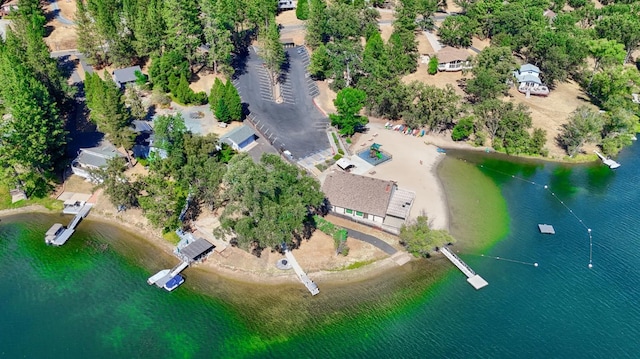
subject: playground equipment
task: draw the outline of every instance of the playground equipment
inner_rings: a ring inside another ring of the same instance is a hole
[[[383,159],[383,154],[382,154],[380,149],[381,145],[377,143],[373,143],[370,148],[370,152],[369,154],[371,158],[374,158]]]

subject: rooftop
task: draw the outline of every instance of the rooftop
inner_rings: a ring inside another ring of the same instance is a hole
[[[131,67],[115,70],[112,72],[115,83],[122,84],[136,81],[135,71],[141,71],[140,66],[133,66]]]
[[[531,72],[540,73],[540,69],[536,66],[532,64],[527,63],[527,64],[522,65],[519,70],[520,73],[527,72]]]
[[[180,251],[181,254],[187,257],[191,260],[195,260],[203,254],[207,253],[214,248],[214,245],[202,238],[199,238],[182,248]]]
[[[328,174],[322,187],[323,191],[332,205],[346,208],[375,215],[381,217],[385,217],[395,185],[393,181],[384,180],[362,176],[340,171],[336,171]]]
[[[447,63],[455,61],[463,61],[468,59],[472,55],[468,51],[464,49],[460,49],[448,46],[447,46],[438,51],[436,56],[439,63]]]
[[[114,146],[109,143],[106,143],[101,146],[90,148],[84,148],[80,149],[80,152],[76,159],[80,164],[92,166],[99,167],[106,165],[108,160],[117,156],[124,157],[124,155],[118,151]]]
[[[405,190],[400,189],[396,189],[391,197],[389,205],[387,211],[387,215],[397,217],[405,220],[408,216],[414,200],[415,198],[415,193]]]
[[[255,132],[249,126],[243,125],[232,130],[223,136],[222,135],[221,141],[231,141],[236,144],[240,144],[248,138],[252,136],[255,136]]]

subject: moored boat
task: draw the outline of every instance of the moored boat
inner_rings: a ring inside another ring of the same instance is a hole
[[[172,291],[183,283],[184,283],[184,278],[180,275],[179,274],[167,281],[163,288],[168,291]]]

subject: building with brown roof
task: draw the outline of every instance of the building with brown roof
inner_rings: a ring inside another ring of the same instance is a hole
[[[408,215],[415,196],[413,192],[399,189],[394,181],[385,180],[353,174],[341,171],[336,171],[328,174],[323,184],[322,189],[331,206],[331,210],[337,214],[354,217],[354,219],[381,225],[386,224],[396,228],[404,222]]]
[[[447,46],[438,51],[436,56],[438,60],[438,71],[460,71],[464,69],[469,69],[473,67],[470,60],[471,54],[466,50]]]

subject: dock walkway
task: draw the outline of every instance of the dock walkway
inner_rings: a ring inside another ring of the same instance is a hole
[[[317,285],[310,279],[300,266],[295,258],[292,253],[288,250],[285,251],[285,256],[293,268],[301,282],[303,283],[310,292],[314,296],[319,293],[319,289]]]
[[[612,169],[615,169],[621,166],[621,165],[612,159],[607,157],[606,157],[597,151],[594,150],[594,153],[601,159],[604,164],[608,166]]]
[[[93,205],[91,204],[85,204],[78,212],[70,223],[62,232],[57,235],[50,235],[51,228],[45,236],[45,242],[48,244],[52,244],[56,246],[60,246],[66,243],[66,242],[71,236],[75,231],[75,229],[80,222],[87,216],[91,209]],[[61,226],[58,222],[52,226],[52,228]]]
[[[440,248],[440,252],[444,254],[446,258],[450,260],[455,266],[467,276],[467,282],[471,284],[476,290],[481,289],[489,284],[483,278],[478,275],[463,261],[454,253],[446,247]]]

